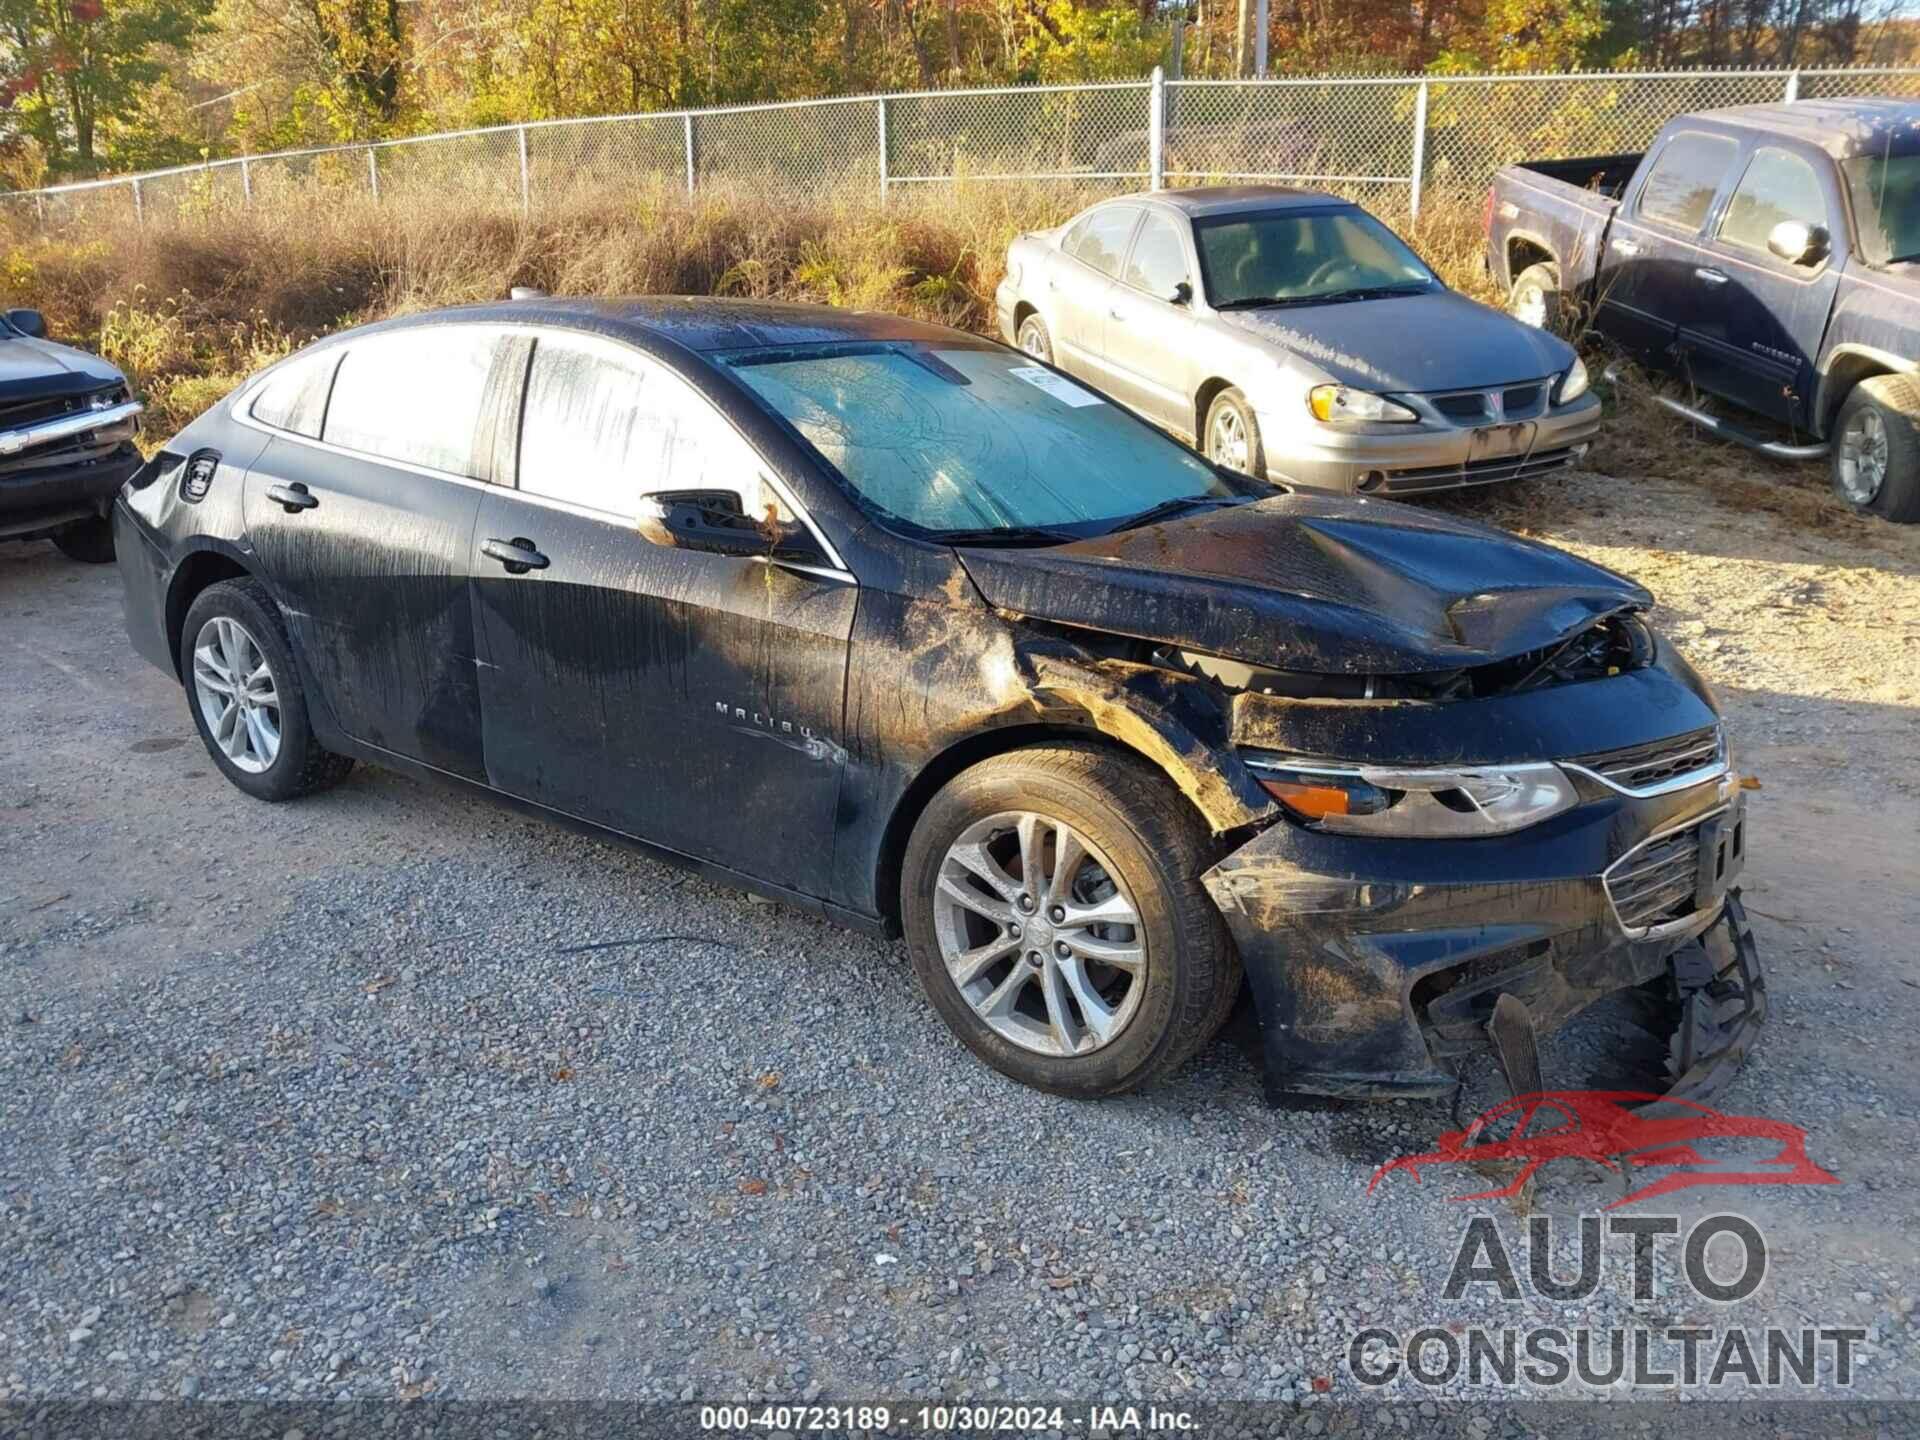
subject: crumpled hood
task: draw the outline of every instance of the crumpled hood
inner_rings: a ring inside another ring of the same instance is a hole
[[[1566,342],[1449,290],[1439,290],[1420,295],[1221,313],[1219,320],[1300,357],[1338,381],[1371,391],[1413,393],[1487,387],[1543,378],[1569,368],[1575,355]]]
[[[960,560],[990,605],[1027,617],[1178,646],[1275,669],[1324,674],[1415,674],[1483,665],[1546,646],[1622,609],[1649,606],[1652,597],[1635,583],[1566,553],[1494,529],[1389,502],[1303,494],[1276,497],[1051,548],[960,548]]]
[[[0,402],[59,396],[93,391],[123,379],[120,371],[104,360],[77,349],[34,338],[0,333]]]

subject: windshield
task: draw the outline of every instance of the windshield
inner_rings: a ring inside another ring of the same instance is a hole
[[[1432,271],[1387,227],[1357,208],[1325,211],[1281,211],[1231,215],[1194,221],[1194,230],[1208,302],[1219,310],[1272,304],[1306,304],[1385,293],[1417,293],[1440,285]]]
[[[1861,156],[1842,161],[1842,169],[1848,183],[1861,252],[1870,264],[1883,265],[1894,261],[1920,258],[1920,153]]]
[[[1097,394],[1007,348],[957,339],[953,342],[868,342],[793,347],[720,356],[769,408],[790,422],[839,475],[859,504],[882,520],[921,536],[993,540],[992,531],[1062,539],[1102,533],[1146,512],[1223,502],[1266,489],[1252,482],[1239,490],[1195,455]]]

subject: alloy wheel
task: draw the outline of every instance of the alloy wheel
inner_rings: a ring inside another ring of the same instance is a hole
[[[1111,1044],[1133,1019],[1145,990],[1148,956],[1138,909],[1105,856],[1084,836],[1063,822],[1027,810],[993,815],[970,825],[949,847],[938,872],[934,927],[948,976],[968,1006],[991,1031],[1024,1050],[1060,1057],[1084,1056]]]
[[[1248,472],[1250,467],[1249,447],[1246,427],[1239,412],[1230,406],[1222,406],[1214,415],[1209,426],[1207,454],[1216,463],[1242,473]]]
[[[1020,328],[1018,333],[1019,349],[1030,357],[1045,361],[1051,361],[1050,350],[1044,330],[1030,318]]]
[[[237,769],[256,775],[270,769],[279,755],[282,740],[280,704],[275,679],[259,643],[238,620],[217,615],[203,625],[194,643],[192,677],[196,698],[208,728],[220,750]]]
[[[1849,502],[1857,506],[1868,506],[1879,493],[1887,474],[1889,451],[1888,435],[1881,415],[1873,408],[1861,408],[1850,420],[1841,437],[1837,473],[1840,490]]]
[[[1545,328],[1547,321],[1545,292],[1539,284],[1526,284],[1516,289],[1509,304],[1509,312],[1512,317],[1533,328]]]

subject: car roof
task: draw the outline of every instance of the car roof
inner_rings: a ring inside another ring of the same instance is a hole
[[[864,340],[979,341],[976,337],[942,326],[891,315],[809,304],[733,298],[662,296],[603,299],[544,296],[432,310],[343,332],[338,338],[443,323],[533,324],[607,335],[654,349],[664,343],[699,352]]]
[[[1698,117],[1765,133],[1783,135],[1810,143],[1839,158],[1880,150],[1895,139],[1920,135],[1920,102],[1893,98],[1844,97],[1743,106],[1700,112]]]
[[[1328,193],[1282,186],[1260,185],[1237,185],[1138,192],[1114,197],[1092,208],[1115,204],[1156,204],[1177,210],[1190,217],[1197,217],[1249,212],[1336,206],[1352,206],[1354,202]]]

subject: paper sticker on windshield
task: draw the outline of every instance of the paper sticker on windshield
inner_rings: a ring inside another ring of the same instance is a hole
[[[1042,367],[1014,367],[1009,374],[1041,390],[1073,408],[1082,408],[1106,403],[1102,398],[1069,380]]]

